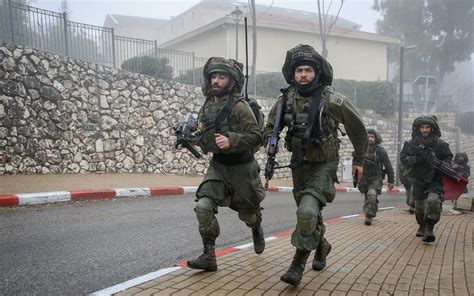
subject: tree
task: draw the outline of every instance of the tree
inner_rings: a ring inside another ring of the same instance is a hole
[[[157,58],[149,56],[138,56],[131,58],[124,61],[121,66],[122,69],[142,74],[160,78],[165,79],[171,79],[173,75],[173,67],[167,63],[170,61],[166,58]]]
[[[382,18],[377,21],[377,32],[400,39],[402,45],[416,45],[416,50],[406,55],[405,65],[408,76],[429,75],[437,76],[439,81],[443,81],[445,75],[454,70],[454,62],[468,60],[473,52],[473,28],[472,24],[473,14],[472,0],[458,0],[454,1],[436,0],[374,0],[373,9],[381,13]],[[395,55],[399,52],[398,46],[392,51]]]
[[[328,55],[327,42],[330,33],[333,27],[336,23],[345,0],[340,0],[339,8],[336,16],[329,15],[329,11],[332,5],[332,0],[329,3],[326,10],[325,5],[325,0],[317,0],[318,14],[319,26],[322,49],[321,55],[326,59]]]

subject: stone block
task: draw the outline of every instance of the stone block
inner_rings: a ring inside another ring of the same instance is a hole
[[[458,198],[458,199],[456,203],[456,209],[468,211],[474,211],[474,199],[472,195],[464,194]]]

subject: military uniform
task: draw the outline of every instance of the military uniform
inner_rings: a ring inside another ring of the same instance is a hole
[[[457,152],[455,156],[453,161],[453,165],[452,166],[453,170],[469,179],[470,175],[470,167],[468,164],[469,159],[468,158],[467,153],[463,152]],[[464,192],[467,193],[468,191],[467,186]]]
[[[415,210],[415,204],[412,193],[412,185],[413,181],[409,178],[405,176],[404,175],[403,173],[406,169],[402,163],[400,163],[399,168],[399,176],[401,184],[403,184],[406,194],[405,192],[406,198],[406,203],[409,208],[409,210],[408,210],[410,214],[414,214]]]
[[[412,194],[415,201],[415,213],[416,219],[419,225],[416,235],[420,237],[423,236],[423,241],[427,242],[431,242],[435,240],[433,232],[434,225],[439,221],[441,214],[444,190],[443,185],[443,174],[435,170],[424,158],[417,154],[413,147],[405,144],[400,154],[400,160],[406,168],[404,172],[405,176],[413,180],[412,190]],[[412,136],[411,143],[420,147],[440,160],[450,164],[453,156],[449,147],[449,144],[440,139],[441,135],[436,116],[422,116],[415,119],[412,126]],[[423,138],[420,132],[420,126],[428,123],[431,127],[431,133],[428,138]]]
[[[311,250],[317,250],[313,262],[313,269],[319,270],[324,268],[327,254],[331,251],[331,246],[324,237],[325,229],[321,212],[325,206],[333,201],[336,193],[334,183],[338,182],[337,175],[340,141],[338,137],[338,130],[339,124],[343,124],[354,146],[353,163],[361,165],[364,158],[367,146],[367,136],[364,124],[354,106],[343,96],[335,92],[331,86],[333,73],[331,65],[309,45],[300,45],[288,50],[282,72],[289,86],[278,99],[284,101],[284,112],[282,117],[281,128],[288,127],[284,146],[292,153],[291,160],[293,183],[293,194],[297,207],[297,224],[291,238],[292,245],[296,247],[296,253],[289,270],[282,277],[283,281],[297,286],[301,279],[305,264]],[[300,65],[309,65],[316,71],[317,77],[307,86],[303,89],[294,81],[295,69]],[[313,97],[320,95],[320,100],[311,133],[308,138],[307,125]],[[270,111],[264,134],[264,140],[268,143],[275,123],[276,103]]]
[[[385,149],[380,144],[382,143],[382,139],[379,133],[373,129],[368,129],[367,133],[375,136],[375,143],[373,144],[369,143],[368,151],[363,164],[363,177],[358,187],[360,192],[364,194],[364,202],[363,211],[366,217],[365,222],[366,225],[371,225],[373,219],[376,215],[378,208],[378,201],[377,196],[381,194],[382,187],[385,174],[387,174],[389,184],[394,184],[394,171],[387,153]]]
[[[242,70],[242,64],[234,60],[227,60],[223,58],[213,57],[208,60],[203,69],[205,81],[202,87],[206,100],[198,114],[198,129],[202,134],[198,144],[204,153],[212,153],[212,157],[206,174],[196,193],[196,205],[195,210],[204,247],[204,254],[195,260],[188,261],[188,267],[213,271],[217,269],[214,251],[215,241],[220,232],[218,222],[215,216],[218,212],[218,207],[229,207],[238,212],[239,219],[246,223],[252,230],[255,252],[262,253],[265,246],[261,221],[260,203],[264,200],[265,194],[259,175],[260,170],[257,162],[254,157],[254,152],[258,150],[262,143],[262,132],[252,111],[247,102],[241,98],[240,94],[244,81]],[[230,77],[230,89],[224,101],[216,102],[210,91],[210,78],[212,73],[228,73]],[[219,133],[229,138],[230,148],[223,151],[217,145],[215,139],[215,133]],[[220,121],[216,119],[221,112],[228,112]]]

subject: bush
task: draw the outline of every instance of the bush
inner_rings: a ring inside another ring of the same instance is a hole
[[[203,67],[197,67],[193,72],[193,69],[186,70],[179,74],[175,79],[177,81],[182,82],[180,83],[191,84],[192,86],[194,80],[196,86],[201,86],[203,82]],[[193,80],[193,75],[195,75],[194,79]]]
[[[370,109],[375,111],[375,112],[384,116],[392,116],[398,108],[395,107],[398,101],[395,87],[391,82],[385,81],[359,81],[338,79],[333,81],[333,85],[336,91],[348,97],[355,105],[359,109]]]
[[[281,94],[280,89],[288,86],[281,72],[271,72],[267,73],[256,73],[256,95],[260,96],[272,98],[277,98]],[[248,90],[250,94],[253,90],[253,82],[250,78]]]
[[[385,81],[359,81],[351,80],[337,79],[333,81],[333,85],[336,91],[344,95],[355,104],[358,109],[370,109],[379,114],[386,116],[391,116],[395,114],[398,98],[395,86],[391,82]],[[280,89],[288,86],[280,72],[269,72],[267,73],[259,73],[256,78],[257,84],[257,95],[272,98],[276,98],[281,94]],[[252,92],[252,82],[250,79],[249,84],[249,92]]]
[[[121,68],[129,71],[160,78],[165,79],[171,79],[173,76],[173,67],[167,63],[170,61],[166,58],[157,58],[149,56],[138,56],[126,60],[122,63]]]

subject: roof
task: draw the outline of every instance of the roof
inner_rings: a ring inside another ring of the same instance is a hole
[[[112,14],[107,14],[106,19],[106,24],[108,19],[111,25],[118,26],[127,27],[156,28],[169,20],[135,16],[124,15]]]
[[[160,44],[159,47],[166,48],[175,44],[194,37],[226,24],[236,24],[231,17],[223,17],[203,26],[197,26],[194,30],[187,32]],[[397,43],[397,39],[390,37],[373,33],[347,29],[339,27],[331,31],[331,36],[340,36],[346,38],[350,38],[390,44]],[[304,32],[314,34],[315,32],[314,28],[310,27],[299,26],[294,24],[285,24],[273,22],[259,21],[258,27],[270,28],[291,31]]]
[[[290,24],[311,27],[318,26],[319,22],[317,13],[271,6],[256,4],[255,7],[258,21],[265,21]],[[249,6],[247,1],[244,2],[228,0],[202,0],[190,9],[201,7],[214,8],[219,8],[227,11],[234,10],[237,5],[243,12],[245,16],[249,16]],[[361,25],[340,17],[338,17],[335,27],[337,27],[360,30]],[[330,15],[328,17],[331,21],[336,16]]]

